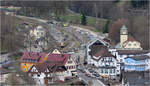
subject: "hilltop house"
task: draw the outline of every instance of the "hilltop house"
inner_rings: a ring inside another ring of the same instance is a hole
[[[44,37],[46,33],[45,29],[41,26],[40,25],[38,26],[37,27],[30,30],[30,35],[31,37],[35,37],[35,39],[37,39],[41,37]]]
[[[149,66],[150,62],[149,64],[150,57],[146,55],[140,55],[142,56],[137,56],[129,57],[125,58],[124,67],[124,71],[146,71],[150,69],[150,64]]]
[[[42,48],[43,50],[46,49],[47,49],[48,41],[45,37],[41,37],[36,40],[35,41],[35,46],[38,47]]]

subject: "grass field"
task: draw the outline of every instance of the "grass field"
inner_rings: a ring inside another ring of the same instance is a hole
[[[67,22],[73,23],[76,24],[80,24],[81,22],[81,15],[77,13],[69,13],[66,15],[60,15],[59,19],[60,17],[60,20]],[[87,26],[90,26],[95,27],[96,20],[98,25],[96,26],[100,29],[103,29],[105,26],[108,20],[107,19],[103,19],[89,16],[86,16],[87,20]]]

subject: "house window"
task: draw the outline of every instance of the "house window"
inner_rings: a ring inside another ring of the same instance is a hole
[[[136,46],[136,43],[133,45]]]
[[[108,74],[108,69],[105,69],[105,73]]]
[[[120,63],[121,62],[124,60],[120,59]]]
[[[112,73],[112,69],[110,69],[110,73]]]
[[[128,46],[131,46],[131,44],[128,44]]]
[[[38,77],[40,77],[40,74],[37,74]]]
[[[116,66],[119,67],[119,65]]]
[[[115,73],[115,69],[113,69],[113,73]]]
[[[68,61],[68,63],[72,63],[72,61]]]
[[[101,69],[101,73],[103,73],[103,69]]]

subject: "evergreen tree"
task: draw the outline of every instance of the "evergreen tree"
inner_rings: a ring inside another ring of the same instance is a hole
[[[108,20],[103,31],[103,33],[108,33],[109,31],[109,25],[110,21]]]
[[[86,23],[86,17],[84,13],[82,13],[81,16],[81,23],[82,25],[86,25],[87,21]]]

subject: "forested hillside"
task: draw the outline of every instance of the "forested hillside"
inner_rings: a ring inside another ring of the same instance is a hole
[[[107,32],[113,31],[120,32],[116,29],[112,29],[115,28],[114,24],[120,19],[126,20],[121,24],[125,24],[127,27],[129,31],[129,35],[130,33],[136,39],[142,43],[142,47],[145,49],[149,49],[149,40],[148,16],[148,0],[131,0],[127,1],[121,0],[101,1],[69,1],[56,1],[58,2],[50,1],[26,1],[26,2],[17,0],[19,1],[7,2],[2,2],[2,5],[12,5],[22,7],[21,10],[17,11],[16,13],[20,15],[28,16],[33,17],[42,18],[50,20],[51,19],[55,19],[59,21],[68,22],[75,24],[80,24],[80,18],[81,13],[84,13],[87,17],[87,25],[90,26],[94,27],[96,30],[96,31]],[[114,37],[116,38],[111,38],[112,40],[115,44],[119,42],[119,34]]]

